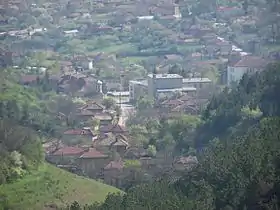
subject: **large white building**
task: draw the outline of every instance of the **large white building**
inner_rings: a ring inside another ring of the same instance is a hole
[[[202,87],[213,82],[207,78],[184,78],[177,74],[149,74],[147,80],[129,81],[129,92],[130,96],[129,97],[130,101],[135,101],[141,96],[147,96],[151,99],[155,99],[160,94],[169,95],[167,94],[172,94],[175,92],[182,92],[191,94],[195,94],[197,89]]]
[[[264,69],[269,62],[261,57],[246,55],[237,60],[237,61],[230,63],[229,64],[227,68],[227,85],[231,85],[238,82],[242,79],[243,75],[247,73],[250,74],[252,74],[258,71],[264,70]]]

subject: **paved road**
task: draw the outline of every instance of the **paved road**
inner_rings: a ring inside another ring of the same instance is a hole
[[[125,126],[125,123],[128,118],[130,115],[130,114],[134,112],[135,110],[134,106],[133,106],[128,103],[128,97],[122,97],[122,98],[120,102],[119,97],[111,97],[114,98],[116,102],[121,108],[121,114],[119,122],[120,125]],[[121,105],[120,103],[121,102]]]
[[[125,104],[121,104],[121,109],[122,111],[121,116],[119,122],[120,125],[125,126],[125,123],[128,118],[130,115],[131,114],[135,111],[135,108],[131,105]]]

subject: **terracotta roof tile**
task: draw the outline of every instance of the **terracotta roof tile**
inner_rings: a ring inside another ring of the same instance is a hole
[[[52,154],[53,155],[80,155],[85,151],[81,148],[77,147],[72,147],[68,146],[70,147],[64,147],[59,149]]]
[[[234,66],[235,67],[243,67],[256,68],[260,68],[265,67],[268,63],[268,61],[267,61],[261,57],[253,56],[245,56],[241,58],[242,59],[238,61]]]
[[[108,156],[98,151],[94,148],[90,148],[90,149],[80,156],[80,158],[103,158],[108,157]]]

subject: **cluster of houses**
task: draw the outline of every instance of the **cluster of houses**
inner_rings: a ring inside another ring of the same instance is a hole
[[[125,127],[113,122],[113,115],[108,112],[101,104],[91,101],[77,109],[75,116],[81,121],[87,122],[91,119],[98,119],[99,124],[91,127],[73,128],[64,131],[61,139],[49,141],[43,145],[45,150],[45,156],[47,161],[57,166],[92,178],[104,180],[105,183],[119,187],[123,187],[124,183],[126,179],[137,179],[137,171],[141,170],[142,172],[146,171],[154,176],[163,171],[163,167],[171,169],[176,168],[181,171],[185,164],[181,159],[174,159],[171,155],[165,154],[160,154],[156,157],[152,157],[146,150],[141,147],[132,146],[131,138],[128,131]],[[61,114],[60,119],[63,120],[63,114]]]

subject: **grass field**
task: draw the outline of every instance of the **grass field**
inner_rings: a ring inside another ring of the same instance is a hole
[[[120,192],[120,190],[93,180],[82,177],[76,175],[57,168],[48,164],[43,164],[39,170],[14,183],[0,186],[0,201],[5,200],[12,209],[31,210],[41,210],[52,209],[51,206],[65,206],[73,201],[77,201],[82,204],[90,204],[96,201],[101,202],[103,201],[108,193]],[[1,201],[0,203],[0,210],[1,208]]]

